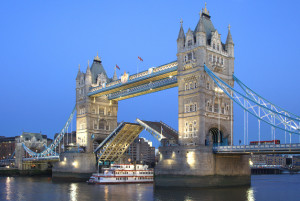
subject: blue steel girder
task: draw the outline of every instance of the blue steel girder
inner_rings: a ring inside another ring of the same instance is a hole
[[[176,86],[177,86],[177,76],[173,76],[167,78],[152,82],[150,81],[149,83],[126,89],[121,91],[109,94],[108,95],[108,99],[111,100],[121,100],[149,93],[152,93],[158,91]]]
[[[241,92],[237,91],[228,84],[221,79],[216,75],[204,64],[204,68],[206,72],[219,87],[218,93],[224,93],[232,100],[245,110],[251,114],[258,119],[274,127],[292,134],[300,134],[300,119],[294,116],[289,116],[286,112],[278,111],[272,104],[263,102],[259,99],[251,97],[250,93],[242,94],[246,91]]]
[[[140,125],[144,127],[146,131],[147,131],[154,137],[159,141],[161,141],[162,138],[163,140],[163,136],[162,134],[158,132],[154,129],[149,126],[141,120],[137,118],[136,120]]]
[[[161,90],[177,86],[177,79],[172,77],[177,76],[177,61],[176,61],[157,67],[149,68],[148,70],[135,74],[128,76],[128,79],[119,80],[98,86],[90,89],[88,96],[92,97],[103,96],[109,96],[109,99],[120,100],[137,96],[142,95],[148,93],[152,93]],[[123,95],[122,97],[118,95],[120,91]]]

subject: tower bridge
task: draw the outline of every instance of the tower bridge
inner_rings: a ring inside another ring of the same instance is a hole
[[[115,72],[113,77],[109,79],[98,55],[94,58],[91,68],[88,63],[85,73],[79,69],[76,79],[76,127],[77,135],[76,144],[81,147],[85,147],[87,157],[76,156],[75,160],[82,160],[85,166],[94,168],[96,159],[93,153],[97,153],[98,162],[118,160],[130,144],[144,128],[163,143],[160,149],[160,160],[155,169],[156,179],[156,186],[221,186],[250,184],[249,153],[300,153],[300,144],[291,144],[271,145],[246,145],[247,128],[244,122],[244,146],[233,146],[233,102],[244,111],[244,118],[246,123],[248,114],[253,115],[258,121],[258,141],[261,140],[260,126],[262,122],[272,127],[272,140],[276,139],[275,130],[280,130],[286,135],[300,135],[300,117],[279,107],[256,93],[234,75],[234,44],[229,25],[226,41],[222,42],[221,35],[213,24],[208,10],[205,6],[201,13],[196,27],[185,32],[181,23],[177,40],[177,60],[158,67],[150,68],[143,72],[131,75],[125,72],[119,80]],[[137,123],[117,123],[118,101],[166,89],[178,86],[178,132],[161,122],[153,122],[136,119]],[[64,136],[74,114],[74,110],[62,131],[50,146],[40,153],[36,153],[23,146],[24,150],[29,153],[32,158],[58,158],[59,143]],[[72,159],[68,158],[58,163],[62,171],[67,168],[78,172],[83,171],[90,171],[74,162],[73,166],[67,166],[65,162]]]

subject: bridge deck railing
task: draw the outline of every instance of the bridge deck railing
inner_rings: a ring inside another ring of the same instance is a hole
[[[300,143],[295,143],[297,144],[278,144],[258,145],[246,145],[226,146],[217,146],[213,147],[213,151],[216,153],[232,153],[237,152],[235,153],[242,152],[267,152],[272,151],[277,152],[284,151],[288,153],[288,152],[292,152],[295,151],[300,152]]]

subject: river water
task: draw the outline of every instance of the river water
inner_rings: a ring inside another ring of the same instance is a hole
[[[180,189],[168,188],[160,189],[154,188],[152,184],[138,184],[116,185],[88,185],[85,183],[53,182],[51,178],[43,177],[0,177],[0,200],[8,200],[33,201],[37,200],[54,201],[61,201],[65,200],[78,201],[86,201],[91,200],[95,201],[106,200],[120,201],[135,200],[146,201],[150,200],[165,201],[195,201],[193,200],[210,201],[224,200],[233,201],[255,201],[253,200],[262,201],[276,200],[281,201],[300,201],[300,174],[293,175],[285,174],[279,175],[253,175],[251,187],[220,188],[198,189]]]

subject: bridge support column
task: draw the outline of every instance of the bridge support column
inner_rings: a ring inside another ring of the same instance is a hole
[[[23,170],[23,161],[22,161],[24,154],[24,148],[22,147],[22,143],[16,143],[15,152],[15,165],[19,170]]]
[[[177,146],[173,147],[160,147],[160,160],[155,170],[155,186],[161,186],[194,187],[215,187],[217,186],[224,187],[230,186],[251,185],[251,173],[249,165],[249,156],[245,155],[217,155],[212,152],[212,146]]]

